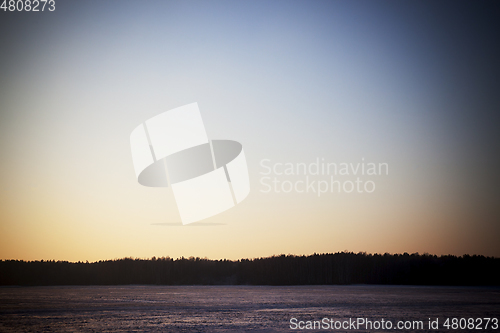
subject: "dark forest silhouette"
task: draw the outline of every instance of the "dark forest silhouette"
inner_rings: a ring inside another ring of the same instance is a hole
[[[500,285],[500,258],[466,255],[459,257],[449,255],[440,257],[427,254],[374,254],[341,252],[333,254],[317,254],[306,256],[283,255],[257,259],[225,260],[214,260],[195,258],[183,258],[175,259],[167,258],[138,259],[128,258],[90,263],[58,261],[34,261],[6,260],[0,261],[0,285],[114,285],[137,284],[176,285],[224,285],[228,284],[245,285],[318,285],[341,284],[392,284],[415,285],[470,285],[487,286]]]

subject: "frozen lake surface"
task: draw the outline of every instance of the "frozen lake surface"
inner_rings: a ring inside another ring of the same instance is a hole
[[[386,330],[363,329],[350,331],[359,332],[373,331],[384,332],[462,332],[467,331],[500,332],[500,328],[476,330],[447,330],[442,325],[446,318],[500,318],[500,288],[381,286],[288,286],[284,287],[262,286],[67,286],[45,287],[0,287],[0,332],[241,332],[245,331],[262,332],[287,332],[302,331],[289,329],[291,317],[301,321],[320,321],[324,318],[340,321],[359,318],[375,321],[390,321],[394,326],[399,321],[422,321],[425,325],[424,329]],[[439,317],[439,330],[428,330],[428,319],[434,320]],[[320,331],[346,332],[345,328]]]

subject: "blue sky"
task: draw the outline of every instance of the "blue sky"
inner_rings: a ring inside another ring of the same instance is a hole
[[[415,252],[500,255],[497,199],[498,129],[499,48],[498,5],[493,2],[301,1],[147,1],[110,1],[57,2],[56,12],[22,13],[0,12],[1,43],[0,68],[0,166],[1,172],[0,258],[96,260],[119,257],[190,256],[231,259],[287,253],[302,254],[348,250],[374,252]],[[242,143],[248,160],[252,190],[247,200],[231,210],[207,221],[218,226],[198,228],[162,227],[155,224],[180,222],[171,192],[143,188],[135,181],[128,139],[133,128],[153,115],[197,101],[210,139],[232,139]],[[260,182],[260,161],[313,163],[318,157],[335,163],[368,161],[389,163],[390,175],[376,179],[377,190],[369,195],[332,195],[320,198],[301,194],[263,194]]]

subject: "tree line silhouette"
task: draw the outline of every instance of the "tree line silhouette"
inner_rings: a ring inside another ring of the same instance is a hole
[[[167,257],[147,259],[139,259],[127,258],[95,262],[39,261],[5,260],[0,261],[0,285],[115,285],[138,284],[171,285],[318,285],[345,284],[385,284],[408,285],[459,285],[496,286],[500,285],[500,258],[466,255],[459,257],[450,255],[440,256],[425,254],[374,254],[341,252],[333,254],[315,254],[307,256],[284,255],[253,259],[227,260],[212,260],[192,257],[175,259]]]

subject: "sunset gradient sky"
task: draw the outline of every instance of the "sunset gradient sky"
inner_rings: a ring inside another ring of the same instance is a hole
[[[233,259],[281,254],[305,254],[343,251],[388,253],[477,254],[500,257],[499,169],[500,165],[500,26],[498,2],[414,1],[56,1],[56,12],[0,12],[0,259],[92,261],[128,257],[192,256]],[[162,112],[197,101],[209,139],[232,139],[244,145],[252,188],[248,198],[234,208],[192,226],[182,226],[171,189],[143,188],[135,178],[129,142],[130,132],[142,122]],[[318,159],[336,163],[388,163],[390,174],[363,178],[377,183],[374,193],[329,193],[319,197],[313,193],[263,193],[261,160],[266,159],[274,163],[312,163]]]

